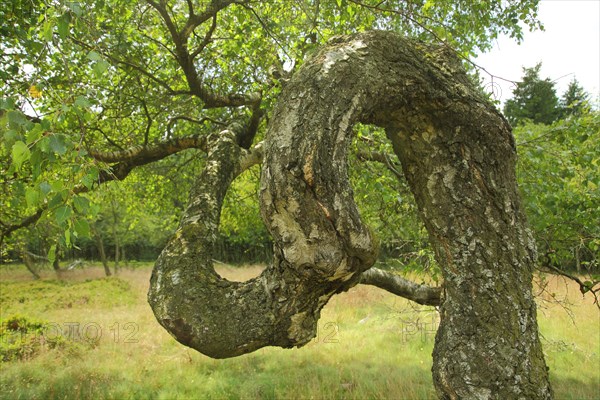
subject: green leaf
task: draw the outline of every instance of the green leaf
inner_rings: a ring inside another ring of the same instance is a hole
[[[50,136],[44,136],[46,137],[42,137],[37,143],[36,146],[41,152],[46,153],[44,154],[50,153],[50,148],[49,144],[50,140]]]
[[[9,111],[8,113],[8,117],[9,127],[16,129],[21,128],[27,125],[29,121],[28,121],[23,113],[19,111]]]
[[[100,205],[99,205],[95,203],[91,203],[90,206],[90,210],[89,215],[94,216],[98,215],[99,214],[101,209]]]
[[[8,148],[12,147],[12,146],[19,136],[17,132],[12,129],[10,129],[6,131],[5,130],[3,140],[4,138],[4,144],[8,151]]]
[[[71,232],[70,228],[67,228],[64,233],[65,242],[67,247],[70,247],[71,243]]]
[[[55,180],[50,183],[51,186],[53,191],[62,195],[63,189],[64,191],[65,186],[64,182],[61,180]]]
[[[37,190],[33,188],[27,187],[29,188],[26,188],[25,196],[27,204],[30,207],[35,207],[39,204],[40,200],[40,192]]]
[[[77,196],[73,198],[73,203],[77,212],[81,213],[85,213],[88,211],[90,203],[89,199],[85,197],[81,196]]]
[[[53,23],[51,19],[48,19],[42,26],[41,30],[39,34],[41,39],[47,41],[45,42],[49,42],[52,40],[53,34]]]
[[[30,159],[31,153],[28,147],[23,141],[18,141],[14,143],[12,149],[12,153],[13,163],[18,171],[25,160],[26,161]]]
[[[54,216],[57,223],[61,224],[68,220],[72,213],[72,208],[68,205],[63,205],[59,207],[54,211]]]
[[[92,50],[87,54],[87,58],[92,61],[100,61],[102,60],[102,56],[97,52]]]
[[[68,13],[64,13],[58,20],[58,31],[59,35],[63,40],[67,38],[69,31],[70,14]]]
[[[50,184],[48,182],[44,181],[43,183],[42,181],[39,185],[40,190],[45,197],[51,190],[52,189]]]
[[[53,196],[51,200],[49,201],[48,206],[50,208],[56,207],[64,201],[61,194],[57,193],[57,194]]]
[[[83,108],[87,108],[91,106],[91,104],[89,100],[84,96],[78,96],[75,101],[74,104],[79,107]]]
[[[86,220],[82,219],[76,219],[74,223],[74,227],[75,231],[79,237],[89,237],[90,235],[90,228],[89,224]]]
[[[81,17],[83,14],[83,10],[79,2],[67,2],[68,6],[73,12],[77,17]]]
[[[355,10],[353,6],[349,5],[346,8],[346,10],[350,18],[353,18],[355,14]]]
[[[98,180],[99,172],[97,168],[95,167],[91,167],[88,173],[82,178],[82,182],[87,188],[91,190],[93,187],[94,183]]]
[[[2,97],[4,98],[0,98],[0,109],[7,110],[14,110],[15,106],[15,101],[13,98],[7,97]]]
[[[27,134],[27,144],[30,144],[36,141],[42,136],[43,130],[42,126],[40,124],[36,124]]]
[[[66,153],[67,149],[64,136],[62,135],[52,135],[50,138],[49,146],[55,153],[59,155],[63,155]]]
[[[42,172],[42,166],[44,162],[44,158],[42,154],[41,150],[36,148],[32,151],[30,159],[30,163],[32,167],[32,180],[36,181],[41,174]]]
[[[93,68],[94,74],[95,72],[96,77],[100,78],[108,68],[110,65],[109,63],[103,60],[100,60],[94,64]]]

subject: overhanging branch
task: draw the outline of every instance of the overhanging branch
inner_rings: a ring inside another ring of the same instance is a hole
[[[577,283],[579,287],[580,292],[584,295],[589,292],[594,296],[594,304],[600,309],[600,303],[599,299],[600,291],[600,280],[588,281],[583,281],[576,276],[568,273],[559,269],[548,263],[541,266],[549,270],[547,272],[555,275],[559,275],[569,279]]]
[[[441,304],[442,292],[442,287],[433,287],[423,284],[419,284],[392,273],[375,268],[372,268],[362,273],[359,283],[375,286],[402,297],[423,305],[438,306]]]
[[[114,64],[118,64],[129,68],[140,73],[156,83],[167,91],[171,95],[179,95],[190,94],[190,91],[180,90],[176,90],[171,87],[168,82],[164,80],[159,78],[153,73],[140,66],[133,62],[115,57],[108,53],[102,51],[96,47],[88,44],[84,42],[73,37],[70,38],[75,43],[89,50],[99,51],[100,53]]]
[[[194,148],[206,151],[206,136],[195,135],[191,136],[171,139],[150,145],[142,145],[134,146],[128,149],[110,152],[96,151],[92,149],[87,149],[89,155],[96,160],[109,163],[114,162],[124,162],[134,164],[134,166],[146,164],[160,159],[183,150]]]
[[[20,229],[28,226],[34,223],[40,219],[47,206],[44,205],[38,209],[35,213],[25,218],[21,222],[14,224],[6,225],[2,224],[3,226],[0,236],[0,246],[2,246],[5,238],[9,236],[14,232]]]
[[[211,41],[212,37],[212,35],[214,32],[217,26],[217,16],[215,13],[212,20],[212,24],[199,46],[192,52],[191,56],[190,56],[192,60],[196,58],[206,47]]]
[[[88,149],[88,153],[94,160],[110,163],[116,163],[101,171],[98,178],[98,184],[104,183],[115,180],[124,180],[134,168],[154,162],[181,151],[192,148],[197,148],[206,151],[206,136],[189,136],[191,137],[178,138],[169,140],[149,146],[137,146],[124,150],[112,152],[101,152]],[[40,219],[47,208],[47,204],[43,204],[32,214],[22,219],[20,222],[12,224],[2,224],[2,228],[0,232],[0,246],[4,240],[14,232],[31,225],[35,223]],[[73,188],[74,195],[90,191],[90,187],[83,185],[78,185]]]
[[[389,155],[385,153],[361,149],[356,152],[357,159],[365,161],[372,161],[381,163],[385,165],[387,169],[395,175],[399,179],[403,179],[402,173],[398,171],[397,167],[393,165]]]
[[[124,180],[134,168],[152,163],[184,150],[195,148],[208,152],[206,136],[190,136],[188,137],[172,139],[148,146],[136,146],[123,150],[111,152],[104,152],[88,149],[88,154],[97,161],[115,163],[100,172],[97,183],[101,184],[115,180]],[[45,203],[37,209],[34,213],[24,218],[20,222],[12,224],[0,223],[2,227],[0,231],[0,245],[2,245],[5,238],[9,237],[13,232],[36,223],[42,216],[47,207]],[[262,141],[256,145],[250,150],[245,152],[240,161],[241,168],[240,173],[253,166],[261,163],[263,155]],[[84,185],[78,185],[73,188],[74,195],[88,192],[92,189]]]
[[[227,7],[235,1],[233,0],[214,0],[209,3],[204,11],[199,14],[195,14],[191,5],[189,5],[189,16],[186,24],[179,33],[179,35],[182,39],[187,40],[193,31],[200,25],[213,17],[213,25],[215,22],[215,18],[218,12]],[[207,37],[210,37],[211,32]],[[215,29],[212,27],[211,31]]]

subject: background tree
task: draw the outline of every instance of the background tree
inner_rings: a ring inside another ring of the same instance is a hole
[[[570,116],[580,116],[590,109],[589,102],[589,94],[580,86],[578,81],[574,78],[570,83],[566,91],[563,95],[560,102],[561,112],[561,119]]]
[[[524,121],[529,120],[535,123],[550,124],[556,120],[560,115],[559,101],[555,91],[554,84],[549,78],[541,79],[539,75],[542,63],[538,63],[537,65],[531,68],[523,68],[524,74],[522,81],[518,82],[514,90],[512,99],[507,100],[504,108],[504,112],[510,123],[514,126]]]

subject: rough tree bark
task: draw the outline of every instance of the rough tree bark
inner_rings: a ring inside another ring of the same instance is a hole
[[[474,88],[454,54],[443,47],[420,44],[383,31],[334,39],[303,65],[283,90],[271,120],[265,144],[260,196],[262,216],[274,239],[274,262],[260,277],[244,283],[232,283],[221,278],[212,270],[211,253],[216,238],[221,204],[229,183],[243,170],[250,153],[240,148],[230,130],[210,139],[207,163],[193,190],[180,227],[159,258],[152,275],[149,300],[158,320],[177,340],[212,357],[232,357],[269,345],[288,347],[305,345],[315,334],[320,311],[332,295],[350,288],[363,279],[377,285],[380,274],[367,271],[375,261],[378,246],[371,231],[361,222],[348,181],[346,156],[355,122],[384,126],[404,169],[443,271],[444,283],[441,299],[441,321],[435,342],[433,373],[436,390],[441,398],[503,398],[546,399],[552,396],[538,333],[531,281],[536,249],[521,208],[515,177],[515,148],[510,128],[504,118]],[[408,285],[414,298],[418,288]]]

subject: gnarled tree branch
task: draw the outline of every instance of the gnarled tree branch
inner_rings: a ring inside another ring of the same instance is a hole
[[[89,155],[96,160],[109,163],[116,162],[128,163],[134,166],[147,164],[183,150],[194,148],[206,151],[206,135],[194,135],[180,138],[175,138],[149,145],[142,145],[134,146],[124,150],[110,152],[98,151],[91,149],[87,149]]]
[[[376,268],[371,268],[361,274],[359,283],[375,286],[402,297],[423,305],[440,306],[442,301],[442,287],[432,287],[422,284],[418,284],[395,274]]]
[[[387,169],[395,175],[399,179],[403,179],[402,173],[398,171],[399,166],[395,166],[390,159],[389,155],[382,152],[371,151],[363,149],[359,149],[356,154],[357,158],[364,161],[373,161],[381,163],[385,165]]]

